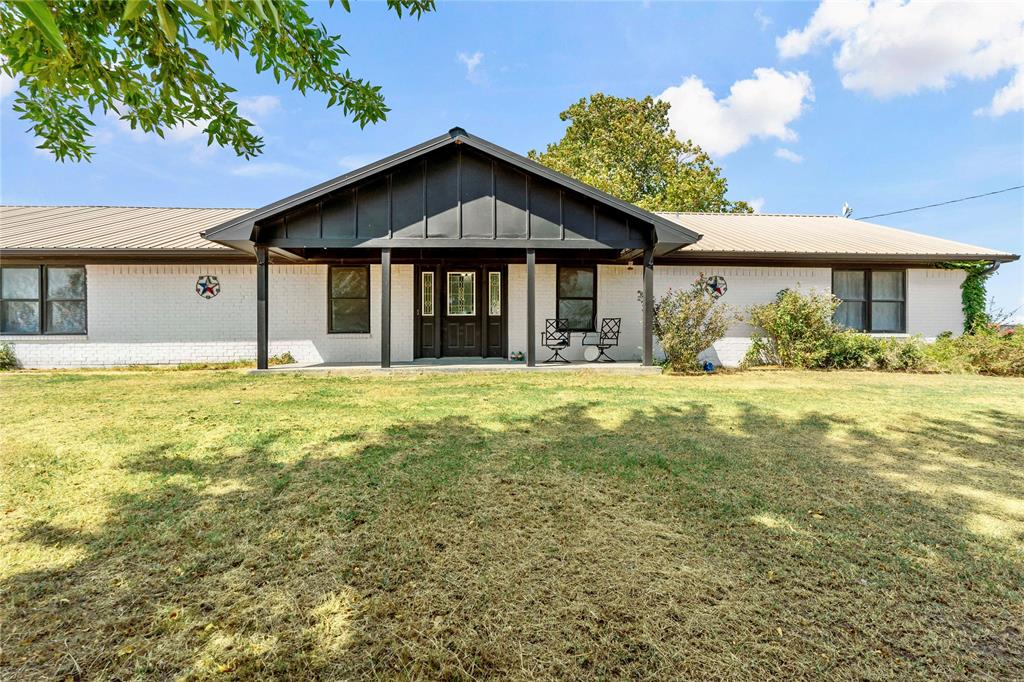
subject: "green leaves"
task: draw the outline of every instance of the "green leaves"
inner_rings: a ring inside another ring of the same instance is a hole
[[[156,0],[157,11],[161,28],[168,42],[176,43],[178,29],[177,24],[171,12],[166,6],[163,0]]]
[[[47,4],[42,0],[15,0],[15,5],[25,17],[29,19],[42,34],[47,43],[59,52],[66,54],[68,53],[66,45]]]
[[[268,0],[19,0],[0,3],[0,68],[20,82],[14,107],[43,147],[58,160],[89,161],[95,150],[87,142],[95,125],[85,112],[114,112],[132,128],[162,136],[170,129],[182,125],[201,125],[209,143],[231,148],[237,155],[249,158],[263,152],[263,141],[254,131],[254,124],[239,114],[234,88],[216,76],[208,55],[215,51],[253,60],[257,73],[267,71],[302,94],[321,93],[328,107],[337,106],[361,127],[383,120],[389,111],[379,88],[341,68],[347,52],[337,37],[307,13],[305,3]],[[417,16],[434,9],[434,0],[388,0],[388,7],[400,15],[404,12]],[[58,31],[57,20],[61,21],[67,35]],[[349,3],[339,3],[347,12]]]
[[[648,97],[640,100],[595,93],[588,99],[581,99],[560,114],[561,120],[569,122],[564,137],[541,153],[530,151],[530,158],[624,200],[651,211],[726,211],[751,212],[745,202],[731,202],[726,199],[727,183],[708,155],[691,141],[680,142],[667,121],[670,104]]]
[[[124,14],[123,12],[122,18],[126,21],[137,19],[145,12],[149,4],[149,0],[126,0]]]

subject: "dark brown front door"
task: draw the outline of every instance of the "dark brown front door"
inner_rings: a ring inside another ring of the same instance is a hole
[[[483,356],[482,345],[483,309],[481,273],[479,269],[463,268],[442,269],[441,311],[442,329],[442,355],[447,357]]]
[[[446,357],[505,357],[507,353],[507,300],[506,291],[507,269],[501,265],[482,267],[446,265],[423,265],[416,268],[415,343],[415,358]]]

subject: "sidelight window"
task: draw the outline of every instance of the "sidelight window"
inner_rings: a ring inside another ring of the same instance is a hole
[[[434,272],[430,271],[423,271],[421,274],[421,314],[424,316],[434,316]]]
[[[488,272],[488,315],[495,317],[501,316],[501,273],[497,271]]]

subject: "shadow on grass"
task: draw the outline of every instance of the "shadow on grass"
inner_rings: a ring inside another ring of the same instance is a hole
[[[340,432],[282,458],[282,445],[300,436],[278,422],[257,434],[231,434],[224,441],[244,446],[197,455],[165,442],[138,452],[123,465],[150,485],[109,501],[110,514],[100,530],[84,536],[41,521],[29,522],[16,536],[19,543],[78,547],[83,555],[71,565],[17,575],[2,583],[0,672],[9,678],[252,677],[373,678],[783,677],[1012,676],[1024,669],[1020,627],[1024,490],[1021,478],[1024,418],[995,410],[979,411],[968,421],[928,417],[883,434],[852,419],[812,413],[790,422],[755,404],[743,404],[738,420],[723,419],[710,402],[597,419],[597,402],[567,404],[529,419],[511,418],[487,429],[465,418],[405,422],[379,433]]]

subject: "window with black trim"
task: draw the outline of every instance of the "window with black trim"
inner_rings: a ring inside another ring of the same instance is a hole
[[[833,292],[841,301],[834,315],[835,322],[841,326],[860,331],[876,333],[905,333],[906,277],[905,270],[858,269],[854,270],[833,270]]]
[[[329,272],[328,292],[329,296],[328,307],[329,333],[370,333],[370,283],[369,266],[331,266]]]
[[[0,334],[85,334],[87,330],[86,291],[86,270],[84,266],[8,266],[0,267]]]
[[[557,317],[568,321],[569,331],[594,331],[596,311],[596,286],[597,274],[595,266],[567,266],[559,265],[557,273]]]

